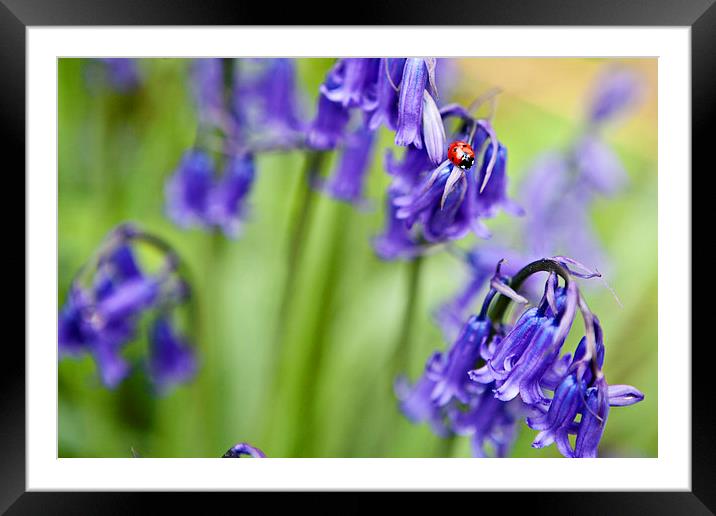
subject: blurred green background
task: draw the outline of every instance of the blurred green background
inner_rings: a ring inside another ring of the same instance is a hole
[[[259,156],[249,218],[242,238],[234,241],[198,230],[180,230],[164,216],[164,183],[196,136],[197,122],[187,77],[188,61],[180,59],[143,59],[139,64],[143,78],[141,88],[130,94],[117,93],[87,81],[87,60],[62,58],[58,63],[59,83],[59,305],[63,304],[71,279],[109,230],[121,222],[133,221],[171,242],[186,263],[196,297],[194,337],[201,365],[196,379],[162,397],[152,396],[144,375],[135,373],[113,392],[101,387],[91,357],[59,362],[59,457],[129,457],[131,447],[144,457],[216,457],[241,440],[259,447],[270,457],[391,457],[470,456],[469,438],[463,436],[447,446],[424,425],[411,424],[398,412],[389,364],[402,323],[410,264],[380,261],[374,254],[369,240],[382,230],[384,193],[390,179],[382,169],[384,150],[391,145],[391,132],[381,129],[367,191],[374,209],[360,211],[316,193],[309,231],[285,326],[284,348],[278,353],[272,348],[286,267],[286,255],[304,158],[300,151]],[[600,449],[601,456],[653,457],[657,455],[657,194],[656,59],[635,59],[622,61],[642,74],[647,84],[643,103],[606,137],[625,164],[631,183],[614,199],[599,199],[591,212],[610,262],[608,281],[621,300],[621,308],[602,283],[585,286],[590,305],[602,320],[607,350],[605,372],[610,384],[630,383],[647,395],[642,404],[612,410]],[[541,151],[567,146],[578,127],[584,109],[585,95],[606,61],[601,59],[465,59],[457,61],[455,101],[468,102],[491,86],[502,87],[494,126],[511,155],[508,170],[511,194],[516,192],[529,164]],[[424,262],[407,374],[415,380],[430,352],[447,347],[430,313],[464,284],[467,270],[445,251],[428,257]],[[318,88],[333,59],[299,59],[298,69],[306,116],[312,117]],[[536,451],[529,446],[536,433],[522,424],[513,457],[558,457],[554,446]],[[501,215],[487,224],[495,233],[516,223],[515,219]],[[140,357],[147,343],[141,338],[127,346],[128,356]]]

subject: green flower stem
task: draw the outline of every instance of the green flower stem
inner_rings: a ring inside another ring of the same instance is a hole
[[[414,320],[418,305],[422,264],[425,259],[421,256],[417,256],[408,263],[408,281],[406,295],[406,303],[401,326],[393,358],[391,370],[391,393],[392,391],[392,382],[397,374],[403,371],[408,366]]]

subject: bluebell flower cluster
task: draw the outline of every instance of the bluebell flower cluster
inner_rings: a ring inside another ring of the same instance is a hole
[[[564,457],[596,457],[600,440],[605,428],[610,406],[627,406],[641,401],[645,395],[631,385],[608,385],[604,373],[604,337],[598,318],[589,310],[575,279],[591,277],[577,261],[556,257],[536,261],[517,271],[511,279],[503,274],[500,263],[490,281],[490,289],[478,314],[470,317],[457,338],[447,352],[433,354],[428,361],[423,376],[412,387],[400,378],[397,391],[403,413],[414,422],[429,421],[438,435],[471,435],[474,456],[486,456],[490,447],[496,456],[506,456],[514,439],[519,419],[526,418],[527,426],[539,432],[532,445],[539,448],[555,443]],[[538,272],[549,272],[543,295],[538,305],[524,310],[513,325],[501,321],[510,301],[523,304],[528,301],[516,292],[528,277]],[[577,313],[584,319],[585,333],[573,355],[561,353]],[[569,435],[576,435],[575,444],[571,444]]]
[[[491,235],[482,220],[494,216],[501,209],[513,215],[521,215],[523,210],[507,197],[507,149],[499,141],[489,120],[474,118],[466,108],[452,104],[439,109],[431,102],[427,102],[423,114],[428,113],[423,119],[424,146],[420,148],[414,144],[407,148],[401,161],[396,161],[390,153],[387,157],[386,169],[393,178],[388,194],[391,207],[387,214],[387,230],[374,241],[376,252],[384,259],[411,258],[430,246],[460,239],[471,232],[482,238],[487,238]],[[457,122],[457,128],[452,134],[451,141],[462,141],[469,145],[477,155],[475,165],[467,168],[453,162],[448,156],[444,124],[453,120]]]
[[[599,264],[601,269],[608,269],[608,263],[591,223],[590,211],[593,203],[598,197],[611,197],[622,191],[627,183],[627,176],[621,161],[605,141],[602,134],[609,124],[635,108],[641,96],[642,84],[638,75],[627,69],[608,67],[598,77],[585,109],[584,128],[567,149],[547,152],[538,157],[527,172],[526,179],[521,186],[520,202],[525,208],[519,246],[493,245],[479,245],[465,256],[469,279],[466,286],[438,310],[437,322],[447,335],[456,333],[455,322],[463,320],[480,292],[484,289],[498,255],[507,258],[503,269],[509,274],[511,267],[516,269],[540,257],[558,254],[573,256],[582,263]]]
[[[177,384],[189,381],[194,375],[197,367],[194,351],[172,322],[172,315],[176,308],[187,300],[189,295],[188,285],[177,272],[178,260],[176,254],[158,237],[144,232],[132,225],[126,224],[118,227],[110,233],[94,258],[87,263],[72,283],[58,318],[58,344],[60,357],[90,355],[94,358],[102,384],[111,389],[116,387],[131,373],[131,364],[122,354],[126,345],[136,338],[141,319],[147,314],[156,314],[148,336],[149,348],[145,369],[158,392],[164,392]],[[156,273],[147,273],[141,266],[136,255],[136,248],[141,242],[155,248],[163,255],[163,266]]]
[[[247,203],[255,178],[254,156],[258,153],[287,150],[302,146],[305,138],[305,128],[301,118],[296,85],[294,64],[291,59],[197,59],[192,62],[191,69],[192,87],[200,121],[196,144],[185,152],[177,168],[167,182],[165,191],[167,215],[179,226],[221,230],[226,236],[234,238],[240,235],[242,224],[248,214]]]
[[[221,458],[240,458],[246,456],[254,458],[265,458],[266,456],[264,452],[258,448],[250,445],[250,444],[243,442],[237,444],[229,449]]]

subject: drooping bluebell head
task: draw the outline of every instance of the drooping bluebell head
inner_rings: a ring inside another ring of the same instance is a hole
[[[413,145],[422,149],[422,117],[424,93],[428,84],[428,67],[424,58],[408,58],[405,63],[400,84],[398,107],[398,118],[395,144],[401,146]]]
[[[250,445],[250,444],[243,442],[237,444],[228,450],[221,458],[240,458],[243,456],[248,456],[254,458],[265,458],[266,456],[264,452],[258,448]]]
[[[378,71],[377,90],[377,98],[378,102],[376,108],[370,113],[368,124],[369,129],[374,130],[383,125],[394,131],[397,129],[398,119],[398,111],[399,89],[396,85],[400,84],[406,60],[405,58],[385,58],[381,60],[380,67]]]
[[[207,221],[213,225],[221,228],[225,235],[234,238],[240,235],[242,223],[247,213],[246,203],[255,179],[255,167],[253,155],[245,154],[230,157],[227,161],[222,175],[213,186],[210,193],[207,217]]]
[[[115,388],[130,372],[131,366],[123,354],[124,347],[135,337],[140,319],[151,313],[160,306],[167,310],[187,298],[185,283],[176,276],[176,256],[160,239],[125,224],[112,231],[95,259],[89,262],[70,287],[65,304],[60,311],[58,321],[58,344],[60,357],[77,356],[88,353],[95,359],[102,384],[108,388]],[[159,272],[150,274],[142,270],[136,258],[134,249],[137,241],[146,242],[164,252],[164,265]],[[165,364],[175,358],[170,350],[161,355]],[[181,378],[187,381],[188,375]]]
[[[308,130],[307,139],[307,143],[310,148],[318,150],[327,150],[334,149],[342,139],[350,118],[350,111],[340,103],[331,101],[323,94],[319,94],[317,113]]]
[[[322,188],[332,198],[360,205],[365,203],[363,196],[365,179],[370,167],[375,136],[373,131],[362,126],[347,136],[341,148],[341,154],[337,166]]]
[[[330,101],[339,104],[345,108],[358,108],[368,112],[373,110],[378,106],[377,91],[381,59],[371,58],[343,58],[338,60],[334,66],[329,72],[325,82],[320,88],[320,92]]]
[[[527,405],[544,405],[548,403],[540,385],[542,378],[558,358],[562,346],[572,325],[576,309],[578,292],[573,281],[562,287],[556,287],[556,278],[550,277],[545,288],[545,293],[539,305],[524,312],[513,328],[497,346],[495,352],[483,367],[471,373],[473,379],[481,383],[490,383],[497,380],[496,397],[504,401],[513,400],[518,394]]]
[[[191,379],[195,374],[197,369],[196,358],[192,347],[188,345],[184,337],[179,334],[166,317],[159,316],[154,322],[150,331],[149,372],[150,377],[160,392],[165,392],[177,384],[184,383]]]

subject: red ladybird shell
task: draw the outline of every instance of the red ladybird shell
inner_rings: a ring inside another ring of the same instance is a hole
[[[474,160],[475,153],[470,144],[464,141],[454,141],[449,146],[447,155],[449,160],[456,166],[462,166],[464,162],[465,158],[471,158]]]

